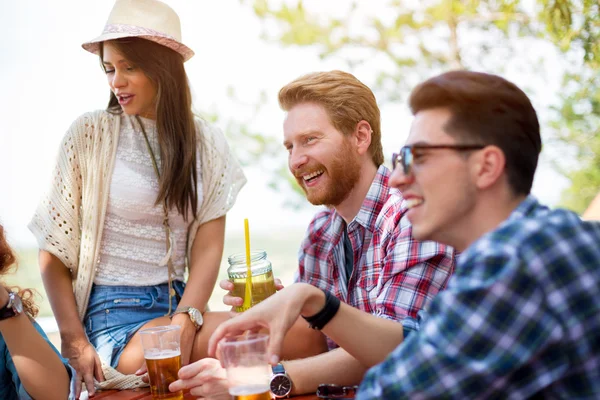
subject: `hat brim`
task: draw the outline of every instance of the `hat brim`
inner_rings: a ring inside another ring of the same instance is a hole
[[[106,41],[129,37],[137,37],[152,41],[171,49],[182,55],[184,62],[189,60],[194,54],[193,50],[181,43],[169,37],[154,35],[138,35],[125,32],[113,32],[111,33],[106,33],[94,39],[82,44],[83,49],[94,54],[99,55],[101,43]]]

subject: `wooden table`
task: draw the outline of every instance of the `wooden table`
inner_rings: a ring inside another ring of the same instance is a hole
[[[89,400],[103,399],[101,400],[151,400],[152,398],[148,388],[143,389],[123,390],[114,390],[100,391],[93,397]],[[301,396],[295,396],[291,398],[298,400],[316,400],[318,399],[316,395],[305,395]],[[197,398],[188,393],[184,394],[184,399],[195,399]]]

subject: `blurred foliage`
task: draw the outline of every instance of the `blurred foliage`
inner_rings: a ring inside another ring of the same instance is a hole
[[[238,116],[226,118],[217,110],[206,112],[196,112],[209,122],[216,123],[222,128],[237,158],[244,167],[253,166],[261,169],[268,186],[278,192],[283,188],[289,193],[291,187],[291,194],[284,200],[284,205],[293,208],[302,207],[305,203],[303,191],[289,171],[283,157],[285,153],[281,140],[253,129],[256,118],[264,108],[267,98],[266,93],[261,92],[259,100],[254,103],[246,103],[241,100],[233,87],[228,87],[227,92],[230,101],[235,103],[238,109],[246,110],[247,117]]]
[[[310,7],[310,1],[239,0],[244,4],[250,4],[256,16],[263,20],[263,39],[287,46],[311,46],[324,59],[335,56],[345,61],[351,71],[367,63],[372,65],[377,74],[373,82],[369,83],[375,92],[380,103],[404,101],[411,88],[426,78],[450,69],[477,69],[502,74],[504,66],[499,60],[508,60],[514,55],[513,48],[518,41],[527,39],[534,43],[551,42],[571,60],[565,73],[559,104],[554,110],[553,121],[549,124],[553,134],[551,142],[568,148],[575,158],[566,163],[558,160],[554,163],[559,171],[571,180],[571,186],[563,193],[563,205],[579,212],[583,211],[600,187],[600,145],[599,118],[600,81],[598,77],[600,61],[600,6],[597,0],[537,0],[533,1],[505,0],[386,0],[386,13],[373,15],[368,12],[368,2],[348,2],[340,6],[340,16],[322,15]],[[291,179],[289,173],[274,183],[274,188]],[[283,171],[278,170],[277,175],[282,177]]]
[[[556,108],[557,117],[551,124],[555,131],[557,141],[573,152],[575,160],[575,166],[568,162],[556,161],[557,169],[570,179],[572,185],[561,194],[561,205],[582,213],[600,190],[600,3],[596,0],[546,0],[539,2],[543,5],[540,20],[545,23],[545,33],[559,48],[566,56],[575,53],[575,60],[569,71],[564,76],[561,96],[561,105]]]
[[[372,62],[377,64],[377,76],[372,86],[380,101],[402,101],[414,85],[428,77],[446,70],[468,68],[480,65],[493,51],[506,57],[510,54],[511,38],[534,34],[530,27],[530,16],[523,11],[519,1],[513,0],[496,1],[468,0],[459,1],[435,0],[411,1],[388,0],[386,15],[369,15],[354,1],[342,17],[324,17],[308,10],[303,0],[275,4],[268,0],[252,0],[252,6],[256,15],[266,21],[275,22],[278,28],[277,34],[264,33],[263,38],[289,46],[314,46],[322,58],[338,56],[345,60],[351,70],[365,63]],[[460,39],[469,36],[469,46],[461,46]],[[240,0],[243,4],[249,0]],[[357,24],[363,25],[357,30]]]
[[[203,118],[212,123],[217,123],[223,130],[230,143],[235,144],[236,149],[234,151],[242,166],[256,165],[258,160],[267,159],[278,156],[281,152],[282,144],[263,134],[252,129],[256,117],[264,107],[267,97],[265,91],[261,92],[258,100],[254,103],[250,104],[242,102],[237,95],[233,87],[228,87],[227,92],[229,99],[237,105],[239,109],[247,109],[249,117],[244,117],[237,115],[233,118],[223,118],[218,111],[195,112]]]
[[[549,36],[559,47],[563,51],[567,52],[574,48],[583,50],[583,61],[589,66],[597,69],[600,65],[600,2],[597,0],[537,0],[541,5],[540,20],[545,24],[546,32]]]

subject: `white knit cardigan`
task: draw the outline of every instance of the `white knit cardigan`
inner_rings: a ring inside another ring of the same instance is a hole
[[[81,115],[72,125],[64,137],[49,190],[40,203],[28,227],[36,237],[40,249],[47,251],[59,258],[70,271],[80,320],[84,319],[95,274],[108,200],[109,191],[120,130],[120,116],[100,110]],[[225,138],[220,130],[197,118],[196,122],[203,188],[203,198],[196,219],[189,227],[187,247],[188,260],[198,226],[222,216],[232,207],[239,191],[247,181],[238,162],[230,151]]]

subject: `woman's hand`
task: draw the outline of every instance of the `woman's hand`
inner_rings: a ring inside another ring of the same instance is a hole
[[[180,336],[180,341],[181,361],[183,366],[188,365],[191,355],[196,332],[195,326],[190,319],[188,313],[180,313],[173,316],[171,320],[171,325],[178,325],[181,327]],[[142,377],[141,378],[144,382],[149,383],[146,361],[144,360],[142,364],[135,374]]]
[[[95,349],[89,342],[86,337],[69,340],[62,338],[61,345],[61,352],[64,357],[68,359],[70,365],[76,370],[78,377],[76,384],[76,399],[80,395],[82,387],[82,379],[90,396],[95,394],[94,378],[98,381],[104,381],[100,358]]]
[[[243,299],[239,297],[235,297],[230,294],[234,288],[234,284],[229,280],[225,279],[220,281],[219,286],[224,290],[229,291],[223,298],[223,303],[228,306],[232,307],[231,312],[237,314],[235,311],[235,307],[239,307],[243,305]],[[284,287],[280,279],[276,278],[274,279],[276,291],[278,291],[284,288]]]
[[[181,327],[180,336],[180,342],[181,358],[182,366],[189,364],[193,347],[193,345],[196,333],[197,332],[196,327],[192,321],[187,313],[180,313],[173,316],[171,321],[171,325],[178,325]]]
[[[181,368],[178,374],[179,380],[172,382],[168,389],[172,392],[180,390],[190,389],[191,395],[214,400],[221,399],[232,399],[229,395],[225,369],[221,367],[220,362],[212,358],[205,358],[188,365]]]

